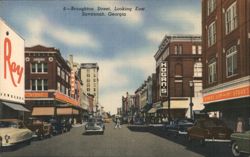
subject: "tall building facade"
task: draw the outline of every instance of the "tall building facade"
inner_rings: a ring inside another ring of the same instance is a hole
[[[157,113],[159,118],[165,117],[169,115],[168,105],[170,105],[170,115],[172,118],[185,117],[187,112],[189,109],[190,102],[189,98],[194,96],[194,92],[198,87],[202,91],[200,87],[202,83],[202,57],[201,36],[191,35],[166,35],[160,45],[158,50],[154,56],[156,61],[156,68],[157,96],[157,102],[155,102],[153,106],[157,109]],[[198,106],[202,106],[201,102],[200,104],[194,104],[194,108]],[[190,88],[190,81],[194,84],[193,88]],[[166,95],[163,95],[163,90]],[[202,99],[201,94],[199,99]]]
[[[242,117],[246,123],[246,127],[250,128],[250,0],[202,0],[202,36],[203,58],[203,88],[204,86],[203,95],[203,102],[205,106],[205,111],[209,112],[218,111],[221,118],[233,129],[238,117]]]
[[[26,98],[25,106],[31,110],[32,116],[79,116],[79,110],[81,110],[80,104],[79,93],[79,81],[77,77],[74,77],[73,85],[69,82],[72,78],[71,73],[71,69],[67,63],[63,58],[59,50],[53,47],[48,47],[37,45],[33,47],[26,47],[25,50],[25,100]],[[74,92],[74,94],[71,93]]]
[[[99,76],[98,78],[99,67],[97,63],[82,63],[80,66],[80,75],[81,79],[83,82],[83,92],[87,94],[88,95],[92,95],[94,96],[93,105],[93,110],[95,111],[97,108],[99,104]]]

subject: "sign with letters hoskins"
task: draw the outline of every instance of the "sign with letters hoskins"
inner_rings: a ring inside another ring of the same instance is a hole
[[[160,80],[159,78],[160,82],[160,96],[163,97],[168,97],[168,62],[166,61],[162,61],[160,64]]]
[[[16,33],[1,19],[0,20],[0,100],[5,100],[20,103],[24,103],[24,94],[25,96],[24,87],[24,40]]]

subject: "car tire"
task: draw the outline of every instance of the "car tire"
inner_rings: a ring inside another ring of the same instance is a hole
[[[241,156],[240,152],[239,152],[237,143],[235,142],[233,142],[231,148],[232,152],[234,157],[238,157]]]

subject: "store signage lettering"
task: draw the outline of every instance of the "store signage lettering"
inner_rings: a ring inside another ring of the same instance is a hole
[[[168,62],[166,61],[162,61],[160,65],[160,96],[163,97],[167,97],[168,95]]]
[[[4,43],[4,79],[7,79],[7,75],[8,71],[9,73],[11,77],[12,84],[16,87],[18,83],[19,85],[20,83],[22,78],[23,72],[23,67],[19,65],[18,66],[16,62],[11,60],[11,55],[12,51],[11,42],[9,38],[5,38]],[[14,76],[15,72],[18,76],[17,80],[15,80]]]

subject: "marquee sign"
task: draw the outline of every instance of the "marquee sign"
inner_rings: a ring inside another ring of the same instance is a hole
[[[19,103],[24,103],[24,70],[24,40],[13,30],[1,19],[0,20],[0,99]]]
[[[166,61],[162,61],[160,64],[160,80],[159,78],[160,82],[160,97],[168,97],[168,62]]]

